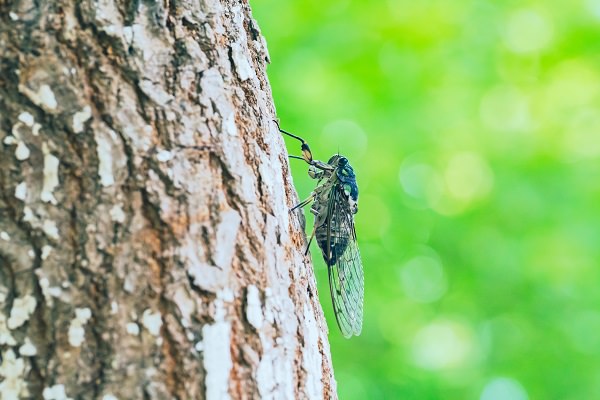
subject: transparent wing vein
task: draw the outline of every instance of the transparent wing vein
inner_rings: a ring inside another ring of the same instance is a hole
[[[362,329],[364,290],[364,278],[362,264],[356,238],[353,216],[350,210],[346,196],[340,187],[335,187],[329,201],[328,225],[327,229],[330,242],[328,246],[331,252],[329,259],[335,260],[335,264],[329,265],[329,279],[330,289],[334,311],[338,325],[344,337],[349,337],[360,334]]]

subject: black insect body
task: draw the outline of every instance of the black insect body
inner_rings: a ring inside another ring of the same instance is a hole
[[[358,212],[358,188],[354,171],[345,157],[338,154],[331,157],[327,163],[313,159],[309,146],[303,139],[286,131],[279,129],[283,133],[300,141],[303,157],[293,156],[289,157],[303,160],[310,164],[309,175],[319,182],[309,198],[296,205],[292,210],[303,207],[313,202],[310,210],[315,216],[314,230],[309,242],[315,237],[328,267],[330,289],[334,311],[338,325],[344,337],[348,338],[354,335],[359,335],[362,329],[364,288],[364,279],[361,259],[357,243],[353,216]]]

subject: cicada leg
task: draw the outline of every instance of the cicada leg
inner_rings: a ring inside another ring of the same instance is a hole
[[[310,166],[312,167],[309,167],[308,174],[311,178],[319,180],[323,179],[324,173],[322,170],[317,170],[319,169],[314,166]]]
[[[304,255],[305,256],[307,255],[309,251],[310,245],[312,241],[315,236],[316,229],[316,225],[315,227],[314,225],[312,233],[308,242]]]
[[[313,193],[310,197],[296,205],[290,209],[290,212],[303,207],[310,203],[310,202],[314,200],[314,195]]]

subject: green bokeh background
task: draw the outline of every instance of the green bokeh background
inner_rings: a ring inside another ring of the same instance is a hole
[[[356,172],[361,193],[356,222],[365,273],[365,318],[362,336],[345,341],[336,328],[329,299],[326,269],[316,245],[312,250],[321,299],[330,329],[330,341],[340,399],[468,399],[495,400],[556,399],[600,399],[600,96],[600,0],[508,1],[426,0],[357,1],[353,0],[252,0],[253,13],[266,38],[272,61],[267,69],[282,127],[306,138],[317,158],[324,160],[338,151],[348,156]],[[307,197],[314,185],[301,161],[291,161],[299,196]],[[299,154],[298,142],[286,140],[291,154]]]

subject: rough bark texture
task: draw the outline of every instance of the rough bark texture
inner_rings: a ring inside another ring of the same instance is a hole
[[[282,140],[273,121],[275,114],[265,70],[269,54],[247,2],[210,0],[170,2],[93,0],[71,1],[0,1],[0,388],[0,398],[66,399],[317,398],[336,398],[325,325],[310,262],[303,257],[303,221],[287,210],[296,201]]]

